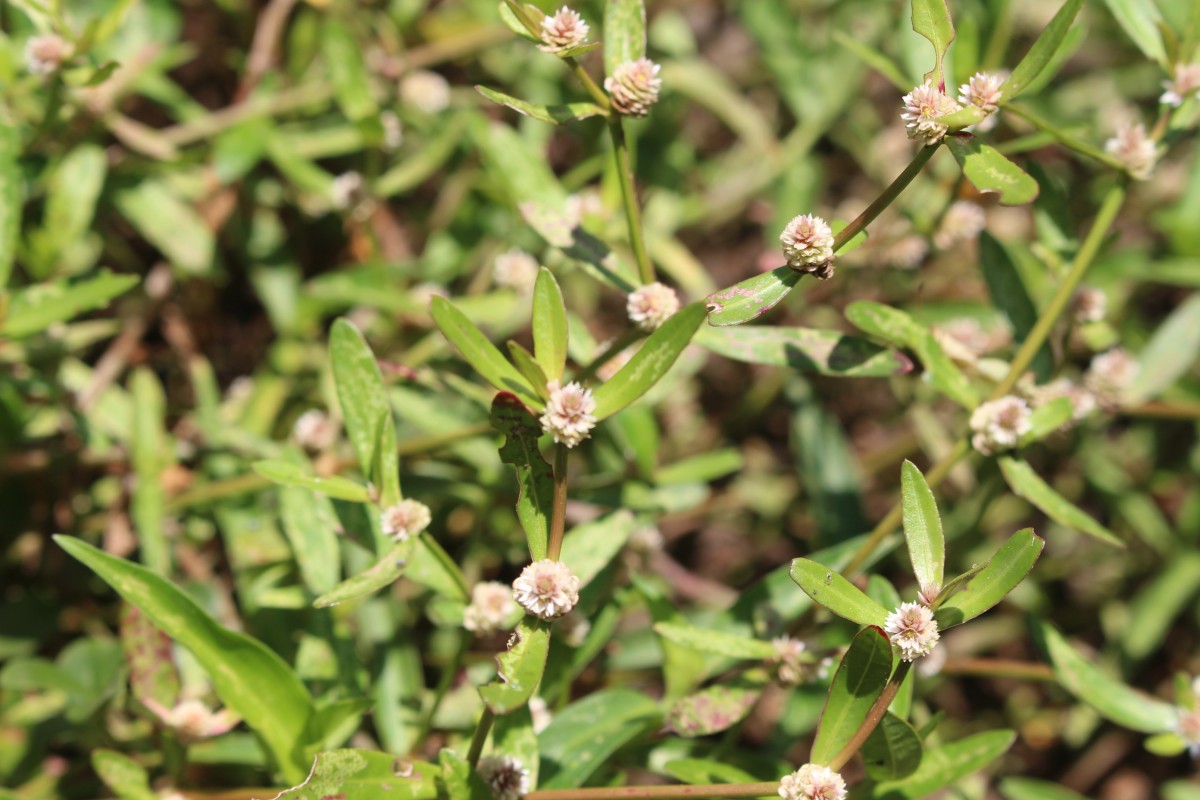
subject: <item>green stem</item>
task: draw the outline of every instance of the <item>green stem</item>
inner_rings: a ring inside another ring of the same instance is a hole
[[[569,449],[563,444],[558,444],[555,451],[553,503],[547,555],[550,560],[559,560],[565,528],[565,517],[567,497],[567,469]]]
[[[627,139],[624,131],[622,118],[618,115],[611,115],[609,119],[609,129],[613,144],[630,241],[638,268],[640,278],[643,284],[655,283],[655,272],[645,246],[640,209],[638,204],[633,172]]]
[[[866,719],[854,735],[828,765],[833,771],[839,771],[858,751],[883,718],[912,666],[912,662],[905,661],[900,664],[885,687],[868,712]]]
[[[563,59],[596,103],[608,113],[611,113],[611,103],[608,96],[579,63],[574,57]]]
[[[1030,110],[1024,107],[1011,104],[1002,104],[1004,109],[1025,120],[1035,127],[1051,136],[1065,147],[1079,154],[1097,161],[1124,173],[1124,165],[1119,161],[1093,145],[1074,135],[1062,130]]]
[[[432,728],[434,718],[441,704],[458,674],[470,643],[472,634],[466,631],[461,631],[455,652],[450,662],[443,669],[436,688],[432,704],[422,721],[416,741],[421,742],[425,741]]]
[[[526,795],[527,800],[651,800],[675,798],[749,798],[775,796],[779,788],[779,782],[701,785],[673,785],[601,787],[578,789],[544,790],[533,791]]]
[[[941,675],[984,677],[1054,682],[1056,678],[1053,670],[1048,664],[1002,659],[974,658],[947,661],[940,671]]]
[[[467,758],[469,765],[473,768],[477,767],[485,743],[490,732],[495,716],[491,709],[485,706],[471,742]]]
[[[930,145],[922,148],[901,174],[854,220],[834,236],[834,251],[838,251],[863,230],[884,210],[895,201],[900,194],[912,181],[938,149],[938,145]]]

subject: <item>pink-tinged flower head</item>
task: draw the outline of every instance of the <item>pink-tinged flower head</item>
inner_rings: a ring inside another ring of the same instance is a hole
[[[502,583],[490,581],[476,584],[472,590],[470,603],[463,612],[463,625],[465,629],[480,633],[485,633],[503,629],[517,610],[511,587]]]
[[[986,215],[984,210],[979,204],[966,200],[959,200],[950,205],[940,222],[933,238],[934,244],[940,249],[945,250],[960,242],[971,240],[977,237],[986,225]]]
[[[310,451],[321,451],[331,446],[336,440],[338,429],[338,423],[326,413],[318,409],[309,409],[300,415],[294,424],[292,435],[295,440],[300,446]]]
[[[1114,137],[1110,138],[1105,145],[1105,152],[1119,161],[1130,177],[1139,180],[1146,180],[1153,170],[1158,157],[1158,150],[1155,142],[1148,134],[1144,126],[1140,123],[1134,125],[1121,127]]]
[[[787,636],[782,636],[771,640],[775,653],[768,663],[774,667],[776,679],[784,686],[794,686],[805,683],[814,678],[818,669],[815,658],[808,652],[804,642]]]
[[[634,61],[626,62],[616,67],[611,75],[605,79],[604,88],[609,94],[614,109],[623,116],[645,117],[650,107],[657,102],[662,83],[659,77],[660,66],[645,57]]]
[[[406,103],[427,114],[436,114],[448,109],[451,100],[450,86],[444,77],[435,72],[427,70],[415,70],[402,77],[399,87],[400,98]]]
[[[1195,758],[1200,758],[1200,710],[1179,708],[1175,731],[1185,743],[1191,756]]]
[[[904,107],[901,116],[906,125],[908,138],[920,141],[927,146],[939,143],[948,131],[948,127],[936,120],[961,109],[959,103],[927,81],[923,86],[916,87],[903,98]]]
[[[552,434],[555,441],[572,448],[590,436],[590,432],[597,422],[594,416],[596,404],[591,391],[574,381],[562,386],[558,380],[548,382],[549,399],[540,420],[543,430]]]
[[[921,586],[918,596],[918,600],[923,606],[931,607],[937,599],[940,594],[942,587],[935,583]]]
[[[627,312],[631,321],[644,331],[651,332],[657,329],[679,310],[680,302],[677,294],[672,288],[661,283],[656,282],[641,287],[629,294],[627,302]]]
[[[1094,357],[1084,377],[1084,385],[1094,395],[1101,406],[1109,410],[1115,410],[1120,406],[1125,392],[1133,382],[1139,372],[1139,364],[1125,349],[1116,347]]]
[[[530,789],[529,772],[519,759],[509,756],[489,756],[480,760],[477,767],[477,772],[490,789],[494,800],[518,800],[528,793]]]
[[[193,699],[180,701],[174,708],[168,709],[150,698],[141,698],[142,703],[153,712],[167,727],[171,729],[185,742],[195,742],[221,735],[232,729],[239,722],[239,718],[226,708],[215,713],[198,700]]]
[[[24,51],[24,58],[26,67],[29,72],[36,75],[44,75],[57,71],[71,56],[71,45],[61,37],[55,34],[46,34],[32,37],[27,41]]]
[[[845,782],[841,775],[828,767],[812,764],[806,764],[797,770],[781,779],[778,791],[779,796],[785,800],[844,800],[847,795]]]
[[[553,15],[548,15],[543,18],[541,26],[542,44],[538,46],[543,52],[558,53],[580,46],[587,41],[589,27],[577,12],[564,6]]]
[[[409,499],[405,499],[396,504],[385,509],[381,515],[381,521],[383,532],[397,542],[403,542],[427,528],[431,521],[431,511],[425,504]]]
[[[998,109],[1001,98],[1001,88],[1005,81],[1003,75],[992,73],[976,73],[968,82],[959,87],[959,102],[964,106],[974,106],[991,115]]]
[[[1029,432],[1031,425],[1031,410],[1025,400],[1012,394],[980,405],[972,414],[969,421],[970,427],[973,432],[972,443],[976,450],[985,455],[992,455],[1001,451],[1013,449],[1018,444],[1020,437]]]
[[[1178,107],[1191,96],[1200,92],[1200,62],[1185,64],[1179,64],[1175,66],[1174,77],[1163,82],[1164,92],[1160,99],[1161,103],[1172,106]]]
[[[498,255],[493,262],[493,279],[497,286],[505,288],[510,288],[522,294],[532,294],[537,279],[539,267],[537,260],[530,254],[520,249],[514,248]]]
[[[527,612],[544,620],[554,620],[567,614],[579,601],[580,579],[562,562],[549,559],[543,559],[530,563],[513,583],[514,598]]]
[[[783,252],[789,266],[796,271],[810,273],[823,281],[833,275],[834,250],[833,252],[834,238],[830,225],[823,219],[814,215],[805,214],[794,217],[785,227],[779,236]]]
[[[904,603],[887,617],[885,627],[891,642],[899,651],[902,659],[910,662],[927,655],[934,649],[940,638],[936,621],[931,610],[923,604],[910,602]]]

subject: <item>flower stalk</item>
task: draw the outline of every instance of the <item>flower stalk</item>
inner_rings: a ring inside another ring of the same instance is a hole
[[[567,471],[569,451],[567,445],[559,443],[555,448],[554,477],[554,487],[552,509],[547,556],[550,560],[559,560],[561,551],[565,528],[565,518],[567,498]]]
[[[640,280],[644,284],[655,283],[656,275],[645,245],[641,213],[637,198],[635,182],[628,143],[621,117],[613,114],[608,121],[620,183],[624,209],[628,227],[630,242],[637,266]]]
[[[890,206],[926,165],[938,148],[936,144],[921,148],[905,170],[855,219],[834,236],[834,252],[838,251],[861,232],[889,206]]]

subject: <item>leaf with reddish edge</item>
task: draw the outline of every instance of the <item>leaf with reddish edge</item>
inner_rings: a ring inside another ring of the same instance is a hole
[[[799,281],[803,274],[787,266],[782,266],[711,294],[705,300],[705,307],[708,312],[708,324],[717,327],[741,324],[756,319],[772,309],[787,296]]]
[[[542,456],[538,446],[542,430],[538,421],[515,394],[500,391],[494,398],[491,411],[491,425],[506,437],[499,450],[501,462],[513,465],[516,469],[519,488],[516,511],[527,538],[532,560],[545,559],[547,552],[549,524],[552,511],[554,487],[553,469]]]

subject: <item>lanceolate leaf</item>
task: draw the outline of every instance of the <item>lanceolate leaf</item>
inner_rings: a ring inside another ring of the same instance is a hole
[[[18,163],[20,140],[18,129],[8,120],[0,121],[0,292],[7,286],[16,252],[22,211],[24,182]],[[0,314],[0,329],[4,328]]]
[[[1039,629],[1056,676],[1062,686],[1110,720],[1124,727],[1147,733],[1158,733],[1171,730],[1176,722],[1176,711],[1172,705],[1145,695],[1108,676],[1073,648],[1054,627],[1048,624],[1040,624]]]
[[[1070,397],[1059,397],[1034,409],[1030,416],[1030,430],[1019,438],[1019,446],[1024,446],[1030,443],[1038,441],[1052,434],[1072,419],[1075,412],[1075,406]]]
[[[72,282],[64,280],[30,286],[10,294],[6,317],[0,317],[0,335],[13,340],[41,332],[54,323],[68,321],[84,311],[105,306],[112,299],[126,292],[139,282],[136,276],[114,274],[102,269],[93,277]],[[0,203],[4,202],[2,196],[4,189],[0,189]]]
[[[1007,800],[1088,800],[1084,796],[1063,787],[1056,783],[1036,779],[1017,777],[1009,777],[1000,781],[999,786],[1000,793]]]
[[[962,168],[964,176],[981,192],[995,192],[999,194],[1000,203],[1004,205],[1023,205],[1031,202],[1038,196],[1039,188],[1035,180],[994,148],[981,142],[971,134],[955,134],[946,138],[949,148]]]
[[[320,42],[327,72],[338,106],[348,119],[357,122],[370,119],[378,121],[378,108],[371,91],[369,73],[360,48],[345,24],[331,15],[327,15],[320,26],[321,38]]]
[[[406,567],[408,555],[415,544],[415,539],[396,545],[379,559],[376,564],[365,571],[344,581],[315,600],[313,605],[318,608],[328,607],[369,595],[394,582],[401,574]]]
[[[756,319],[777,305],[800,280],[803,274],[784,265],[766,273],[752,277],[735,285],[714,293],[705,299],[709,325],[719,327],[737,325]]]
[[[341,563],[337,529],[338,523],[336,513],[329,499],[297,486],[284,486],[279,493],[281,521],[305,585],[315,594],[319,595],[332,590],[338,584]]]
[[[109,555],[80,540],[60,535],[53,538],[63,549],[90,568],[127,601],[141,609],[163,632],[188,649],[207,672],[218,695],[226,707],[243,718],[267,745],[288,780],[297,780],[304,774],[305,764],[300,762],[306,724],[313,710],[311,697],[297,676],[278,655],[253,638],[221,627],[190,598],[165,579],[143,567]]]
[[[607,0],[605,5],[604,28],[603,32],[605,65],[606,74],[611,75],[620,64],[644,58],[646,43],[646,18],[643,0]]]
[[[744,636],[697,627],[689,624],[665,621],[654,624],[655,631],[665,638],[690,649],[717,654],[740,660],[762,661],[775,657],[775,649],[770,643]]]
[[[516,467],[519,490],[516,510],[528,541],[532,559],[539,560],[546,557],[548,542],[548,531],[553,501],[553,470],[542,456],[538,447],[538,439],[542,432],[540,425],[515,395],[501,391],[492,402],[491,425],[506,437],[499,450],[501,460]]]
[[[1002,457],[999,461],[1003,475],[1015,494],[1024,498],[1055,521],[1117,547],[1124,548],[1126,544],[1090,516],[1064,498],[1040,477],[1027,462],[1013,457]]]
[[[620,748],[661,724],[661,714],[658,703],[639,692],[618,689],[593,693],[556,715],[550,725],[538,735],[542,754],[542,790],[579,787]]]
[[[637,519],[631,512],[622,509],[575,527],[566,534],[562,547],[561,560],[568,565],[581,582],[581,588],[585,587],[612,561],[638,527]]]
[[[790,574],[798,586],[818,604],[824,606],[837,615],[861,625],[883,627],[889,612],[831,568],[805,558],[795,558],[792,563]]]
[[[826,375],[846,377],[885,377],[910,371],[912,363],[899,353],[881,348],[868,341],[835,331],[771,326],[751,326],[732,328],[718,328],[708,326],[698,329],[694,342],[721,355],[741,362],[779,366]]]
[[[551,106],[527,102],[498,91],[482,86],[475,86],[476,90],[482,95],[492,101],[510,108],[528,117],[552,124],[562,124],[566,122],[585,119],[590,117],[604,115],[605,111],[599,106],[589,102],[578,102]]]
[[[549,644],[549,623],[526,616],[518,625],[515,631],[516,640],[509,649],[497,657],[499,672],[497,679],[479,689],[481,697],[490,710],[497,715],[507,714],[525,705],[536,689],[545,668]]]
[[[666,724],[677,734],[686,738],[704,736],[725,731],[745,718],[761,695],[766,682],[766,674],[759,670],[759,675],[743,674],[682,698],[673,704],[667,716]]]
[[[982,271],[993,303],[1007,318],[1018,342],[1023,342],[1037,322],[1039,313],[1009,253],[999,241],[985,231],[981,233],[979,246]],[[1054,364],[1048,346],[1043,345],[1037,353],[1032,364],[1033,369],[1038,378],[1044,380],[1050,377]]]
[[[818,764],[829,764],[853,737],[866,720],[868,713],[888,682],[892,671],[893,656],[891,643],[883,631],[875,627],[868,627],[857,634],[841,662],[831,684],[810,755],[810,762]]]
[[[917,33],[930,41],[934,48],[936,61],[934,69],[924,75],[925,79],[936,86],[943,80],[942,64],[944,56],[950,44],[955,39],[955,29],[945,0],[912,0],[912,28]]]
[[[1057,52],[1080,9],[1083,5],[1083,0],[1067,0],[1062,6],[1024,57],[1013,70],[1012,74],[1001,89],[1002,100],[1008,102],[1020,95],[1041,73]]]
[[[1136,404],[1152,398],[1169,388],[1195,364],[1200,351],[1200,294],[1194,294],[1170,314],[1158,328],[1138,358],[1140,367],[1135,379],[1125,394],[1127,402]]]
[[[1141,51],[1148,57],[1162,66],[1167,66],[1166,52],[1159,26],[1162,20],[1157,8],[1152,0],[1104,0],[1107,6],[1117,21]]]
[[[944,575],[945,552],[943,531],[939,513],[933,494],[920,470],[911,462],[906,460],[902,468],[902,499],[903,525],[910,558],[919,585],[922,589],[928,586],[941,587]]]
[[[439,797],[438,780],[439,768],[427,763],[399,758],[393,754],[351,749],[326,751],[317,755],[309,774],[302,784],[279,793],[271,800],[328,800],[339,797],[356,800],[434,800]]]
[[[997,730],[973,735],[924,752],[919,768],[911,775],[902,779],[881,782],[873,787],[872,796],[892,800],[919,800],[955,783],[992,763],[1007,751],[1015,739],[1015,734],[1008,730]]]
[[[444,298],[434,297],[431,303],[431,313],[435,322],[446,337],[459,351],[467,362],[486,380],[501,391],[515,393],[536,406],[542,405],[535,393],[521,374],[504,357],[501,353],[465,315]]]
[[[891,780],[907,777],[917,770],[923,758],[923,749],[920,737],[908,722],[889,711],[864,743],[861,752],[868,775],[875,780]]]
[[[532,319],[532,332],[534,343],[534,356],[549,380],[561,380],[567,360],[568,333],[566,311],[562,294],[557,282],[549,269],[541,267],[534,288]]]
[[[638,399],[664,376],[688,344],[705,317],[704,307],[695,302],[676,313],[647,339],[637,353],[608,381],[596,389],[594,394],[596,405],[595,417],[599,420],[615,414]]]
[[[335,498],[362,503],[370,502],[371,498],[368,488],[351,480],[339,476],[319,477],[311,475],[301,465],[279,460],[266,460],[256,462],[252,465],[255,472],[276,483],[307,489]]]
[[[973,619],[996,605],[1024,579],[1040,555],[1045,543],[1029,528],[1015,534],[999,548],[991,560],[962,586],[941,604],[934,615],[940,628],[944,629]]]
[[[92,767],[107,787],[122,800],[156,800],[159,796],[150,787],[148,774],[144,767],[131,759],[117,752],[109,750],[97,750],[92,753],[91,759]]]

